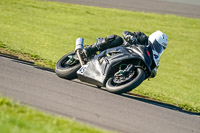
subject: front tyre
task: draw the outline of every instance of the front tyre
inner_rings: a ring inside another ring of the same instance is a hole
[[[110,92],[118,94],[125,93],[130,91],[135,88],[142,83],[145,79],[145,73],[143,69],[141,68],[135,68],[135,70],[131,72],[129,77],[130,77],[128,80],[123,82],[124,81],[117,81],[121,79],[120,78],[116,80],[116,77],[114,76],[108,79],[106,83],[106,89]]]
[[[77,78],[77,74],[76,73],[80,68],[81,66],[75,53],[76,52],[73,52],[69,53],[65,55],[57,62],[55,70],[56,73],[59,77],[70,80],[73,79]]]

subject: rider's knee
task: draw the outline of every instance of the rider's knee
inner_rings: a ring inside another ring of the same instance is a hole
[[[116,35],[111,35],[106,37],[105,37],[102,42],[103,48],[104,49],[115,47],[119,46],[123,44],[123,40],[120,36]]]

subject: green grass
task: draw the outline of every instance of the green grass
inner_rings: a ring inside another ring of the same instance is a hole
[[[61,117],[62,116],[54,116],[47,114],[44,113],[29,107],[20,105],[17,103],[15,103],[8,99],[0,97],[0,132],[3,133],[106,133],[110,131],[101,130],[93,127],[90,127],[79,123],[74,120],[69,119]]]
[[[135,12],[93,7],[42,1],[28,0],[0,0],[0,46],[2,50],[8,50],[20,53],[28,54],[38,59],[42,58],[46,63],[52,66],[65,54],[73,50],[76,38],[81,37],[85,37],[85,44],[91,44],[95,42],[95,38],[100,37],[105,37],[111,34],[116,34],[121,35],[122,32],[126,30],[133,31],[142,31],[149,35],[153,32],[159,29],[167,34],[169,38],[169,44],[161,59],[157,77],[148,81],[146,81],[132,92],[147,96],[168,103],[181,107],[185,110],[196,112],[200,112],[200,73],[199,69],[200,63],[199,53],[200,49],[199,45],[200,39],[200,19],[186,18],[173,15],[162,15],[150,13]]]

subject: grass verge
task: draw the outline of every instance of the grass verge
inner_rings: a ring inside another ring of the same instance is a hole
[[[8,100],[10,99],[0,97],[0,125],[1,133],[106,133],[110,131],[101,130],[93,127],[91,127],[87,126],[74,121],[74,120],[69,119],[58,116],[53,116],[36,110],[27,106],[23,106],[13,102],[14,101]]]
[[[156,30],[160,30],[166,33],[169,38],[169,44],[161,59],[157,77],[145,82],[132,92],[140,94],[171,104],[181,107],[185,110],[193,112],[200,112],[200,73],[199,69],[200,63],[199,53],[200,49],[198,45],[200,41],[200,19],[196,19],[174,16],[176,15],[162,15],[150,13],[135,12],[85,6],[32,0],[0,0],[0,42],[1,51],[9,51],[21,53],[45,62],[53,67],[59,58],[74,49],[75,39],[79,37],[85,37],[85,44],[91,44],[95,42],[95,38],[100,37],[105,37],[111,34],[116,34],[121,35],[122,32],[126,30],[133,31],[142,31],[149,35]]]

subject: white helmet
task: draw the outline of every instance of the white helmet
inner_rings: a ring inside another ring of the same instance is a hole
[[[160,55],[162,54],[164,50],[167,46],[168,42],[168,38],[167,35],[162,32],[158,30],[158,31],[155,32],[150,35],[148,39],[149,41],[153,46],[156,52]]]

